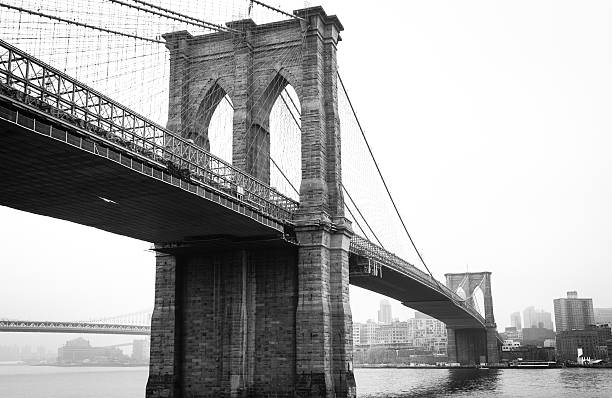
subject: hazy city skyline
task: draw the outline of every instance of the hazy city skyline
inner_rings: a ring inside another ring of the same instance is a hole
[[[603,2],[592,2],[575,7],[573,2],[529,2],[506,4],[485,1],[393,2],[396,12],[390,14],[387,7],[356,7],[350,1],[321,2],[329,14],[337,13],[345,28],[339,48],[339,66],[369,139],[407,224],[434,275],[443,282],[445,272],[491,271],[494,309],[499,331],[510,324],[510,314],[532,305],[553,313],[553,299],[565,297],[567,291],[576,290],[593,301],[594,307],[612,307],[611,271],[612,255],[612,166],[609,160],[612,97],[610,12]],[[5,248],[1,261],[3,286],[0,292],[0,318],[79,319],[116,315],[153,307],[154,255],[149,249],[151,244],[56,220],[0,207],[0,236]],[[355,323],[376,318],[379,302],[385,297],[351,286],[351,306]],[[67,340],[65,336],[17,335],[1,334],[0,345],[10,345],[16,339]],[[394,318],[407,319],[413,311],[390,299]],[[373,35],[371,21],[385,21],[385,27]],[[285,1],[284,9],[302,8],[302,1]],[[407,260],[419,265],[415,254]]]

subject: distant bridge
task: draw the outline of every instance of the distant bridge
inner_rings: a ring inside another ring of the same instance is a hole
[[[67,333],[90,334],[136,335],[150,335],[151,331],[151,326],[135,325],[107,324],[102,324],[79,322],[34,321],[18,321],[0,321],[0,332],[11,332],[50,333]]]

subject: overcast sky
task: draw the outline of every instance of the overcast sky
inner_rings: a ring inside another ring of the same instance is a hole
[[[552,312],[552,299],[565,296],[566,290],[577,290],[580,296],[593,298],[595,307],[612,307],[612,163],[609,157],[612,149],[611,6],[610,1],[380,1],[376,2],[332,1],[323,3],[328,14],[337,14],[345,27],[339,47],[339,65],[355,106],[407,225],[434,274],[441,280],[446,272],[491,270],[496,320],[500,331],[509,324],[509,314],[532,305]],[[153,305],[154,261],[149,244],[60,221],[0,208],[0,240],[4,248],[0,261],[0,317],[40,319],[79,319],[134,312]],[[351,304],[355,322],[374,318],[381,296],[351,287]],[[412,312],[393,301],[394,316],[406,319]],[[303,2],[283,2],[284,9],[302,8]],[[2,334],[0,344],[10,339]]]

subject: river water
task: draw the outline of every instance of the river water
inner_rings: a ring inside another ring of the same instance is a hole
[[[516,369],[499,370],[455,369],[356,369],[355,374],[359,397],[367,398],[392,397],[550,397],[558,398],[569,397],[612,398],[612,369],[573,369],[560,369],[524,370]],[[71,368],[9,365],[0,367],[0,398],[143,398],[148,368]]]

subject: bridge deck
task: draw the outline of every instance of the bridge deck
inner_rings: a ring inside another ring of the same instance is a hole
[[[140,239],[155,241],[179,240],[213,234],[251,237],[282,232],[289,225],[298,204],[265,184],[173,133],[136,113],[69,76],[5,42],[0,39],[0,103],[2,107],[0,124],[1,162],[4,187],[0,194],[0,204],[31,212],[69,220]]]
[[[81,322],[43,321],[20,321],[0,320],[0,332],[37,333],[69,333],[106,334],[131,335],[150,335],[151,330],[150,326],[140,325],[101,324]]]
[[[190,239],[205,235],[225,235],[241,237],[266,236],[283,232],[283,225],[213,189],[187,182],[168,173],[162,168],[157,169],[135,158],[130,158],[116,148],[84,139],[69,129],[56,129],[41,115],[33,119],[33,113],[19,118],[13,107],[0,97],[0,178],[2,185],[0,204],[24,211],[66,220],[150,242]]]
[[[350,283],[401,301],[404,305],[429,315],[443,322],[449,327],[457,329],[482,329],[485,325],[484,319],[481,314],[463,302],[459,296],[427,274],[393,254],[383,249],[363,238],[356,236],[351,240],[351,262]]]

